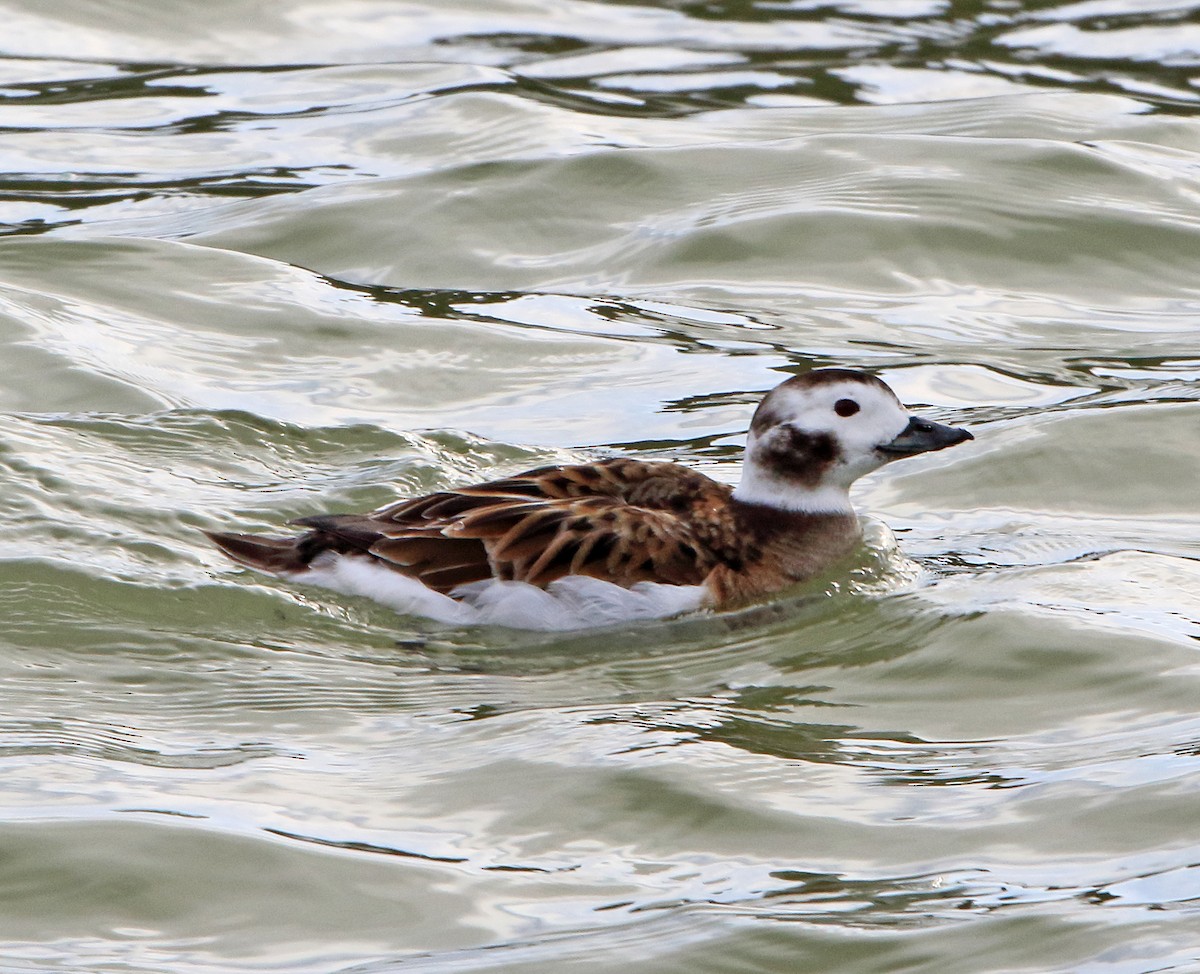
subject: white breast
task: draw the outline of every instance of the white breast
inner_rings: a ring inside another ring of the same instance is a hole
[[[367,597],[404,614],[419,615],[450,625],[494,625],[544,631],[564,631],[672,616],[700,608],[707,590],[702,586],[682,586],[640,581],[629,589],[589,576],[565,576],[542,589],[524,582],[487,580],[458,587],[453,598],[434,591],[414,579],[379,565],[366,558],[328,553],[313,561],[310,570],[290,576],[297,582],[319,586],[344,594]]]

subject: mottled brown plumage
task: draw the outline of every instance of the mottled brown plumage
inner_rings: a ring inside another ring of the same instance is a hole
[[[527,582],[540,587],[567,574],[592,576],[626,587],[641,581],[697,586],[710,581],[717,602],[742,601],[814,574],[814,567],[846,554],[858,536],[853,516],[808,515],[777,511],[734,501],[731,488],[678,464],[615,459],[583,465],[540,468],[500,480],[405,500],[365,515],[324,515],[295,521],[311,530],[292,540],[210,532],[209,537],[235,560],[253,567],[281,573],[301,572],[323,552],[367,555],[439,592],[448,593],[462,584],[493,578]]]

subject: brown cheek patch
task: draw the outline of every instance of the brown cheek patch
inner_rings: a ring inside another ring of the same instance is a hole
[[[796,482],[808,487],[816,487],[824,478],[829,470],[840,459],[840,452],[833,437],[826,433],[810,433],[787,426],[780,426],[771,432],[764,442],[761,457],[763,464],[780,478]]]

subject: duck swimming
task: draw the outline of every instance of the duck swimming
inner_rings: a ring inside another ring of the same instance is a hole
[[[939,450],[973,439],[971,432],[910,415],[887,384],[868,373],[829,367],[790,378],[765,395],[752,418],[741,481],[735,489],[677,463],[618,458],[582,464],[542,467],[493,481],[399,501],[368,514],[320,514],[291,522],[308,530],[287,538],[205,531],[232,560],[254,569],[349,594],[367,596],[401,611],[456,624],[488,623],[532,629],[571,629],[750,603],[823,573],[854,551],[862,533],[848,493],[855,479],[897,459]]]

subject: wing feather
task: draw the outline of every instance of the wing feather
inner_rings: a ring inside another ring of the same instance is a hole
[[[590,575],[628,586],[644,579],[684,585],[700,584],[722,560],[721,516],[729,501],[730,488],[677,464],[621,459],[566,467],[544,467],[488,483],[403,500],[366,515],[325,515],[297,521],[310,529],[311,548],[363,552],[441,592],[448,592],[458,585],[493,577],[522,580],[541,586],[567,574]]]

